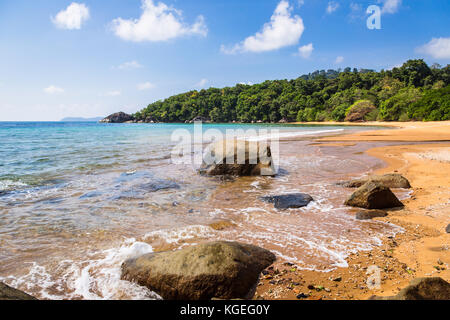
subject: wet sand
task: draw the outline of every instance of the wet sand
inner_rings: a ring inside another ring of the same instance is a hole
[[[297,270],[294,265],[280,261],[261,279],[256,296],[265,299],[297,299],[298,295],[304,294],[310,299],[366,299],[373,295],[387,296],[394,295],[414,278],[436,276],[450,282],[450,235],[444,230],[450,221],[450,133],[450,121],[435,123],[371,123],[362,125],[388,125],[398,128],[394,130],[383,130],[359,133],[343,136],[317,139],[314,145],[320,145],[324,148],[349,148],[348,141],[356,143],[368,141],[380,141],[382,146],[369,149],[364,154],[383,160],[387,165],[375,172],[379,174],[397,172],[408,178],[412,186],[411,198],[403,201],[405,205],[403,209],[389,212],[387,217],[374,219],[402,227],[405,231],[393,237],[385,237],[381,246],[369,252],[360,252],[352,255],[347,259],[349,267],[327,272]],[[381,284],[379,288],[369,288],[367,282],[372,273],[368,272],[372,266],[380,267]],[[428,142],[427,144],[417,142]]]

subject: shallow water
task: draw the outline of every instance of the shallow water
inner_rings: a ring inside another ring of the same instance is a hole
[[[157,295],[142,287],[120,280],[120,265],[126,258],[156,250],[179,248],[194,243],[215,239],[237,240],[262,246],[275,252],[279,258],[297,263],[303,268],[324,271],[346,265],[346,257],[351,252],[370,249],[380,243],[382,237],[401,231],[398,227],[378,222],[355,221],[353,212],[341,204],[351,191],[335,185],[337,181],[364,174],[382,165],[380,161],[360,154],[371,145],[365,144],[342,148],[311,146],[310,137],[343,133],[363,129],[348,127],[257,125],[204,125],[204,129],[215,128],[221,131],[239,128],[277,128],[284,139],[280,143],[280,174],[276,177],[248,177],[229,181],[199,176],[192,165],[171,163],[170,153],[175,144],[170,138],[173,131],[179,129],[193,130],[192,125],[148,124],[108,125],[92,123],[0,123],[0,280],[41,298],[56,299],[158,299]],[[305,191],[316,200],[305,208],[277,211],[270,204],[260,201],[259,196]],[[230,221],[235,226],[218,232],[207,225],[220,220]]]

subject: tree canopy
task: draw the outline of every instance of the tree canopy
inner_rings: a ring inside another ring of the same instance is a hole
[[[134,115],[135,121],[152,122],[187,122],[199,117],[215,122],[275,122],[314,121],[343,121],[350,115],[363,113],[362,117],[354,116],[349,118],[354,121],[375,120],[391,121],[430,120],[450,120],[450,65],[443,67],[436,64],[430,67],[421,59],[408,61],[399,67],[388,70],[375,71],[366,69],[322,70],[291,80],[275,80],[253,85],[239,84],[233,87],[204,89],[199,91],[191,91],[170,97],[164,100],[156,101]]]

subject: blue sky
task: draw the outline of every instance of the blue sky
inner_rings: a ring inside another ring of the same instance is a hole
[[[194,89],[229,86],[239,83],[257,83],[269,79],[291,79],[318,69],[335,69],[347,67],[386,69],[396,66],[411,58],[423,58],[429,63],[437,62],[444,66],[450,62],[450,0],[362,0],[340,1],[318,0],[164,0],[160,1],[144,0],[78,0],[74,1],[52,0],[0,0],[0,121],[54,121],[64,117],[79,116],[87,117],[104,116],[116,111],[134,112],[152,102],[175,94]],[[378,5],[381,11],[381,30],[368,30],[366,22],[368,16],[365,10],[371,5]]]

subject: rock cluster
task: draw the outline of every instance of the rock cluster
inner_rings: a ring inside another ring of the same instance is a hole
[[[100,121],[102,123],[122,123],[129,122],[134,120],[133,116],[130,115],[123,112],[117,112],[119,113],[115,113],[107,117]]]

